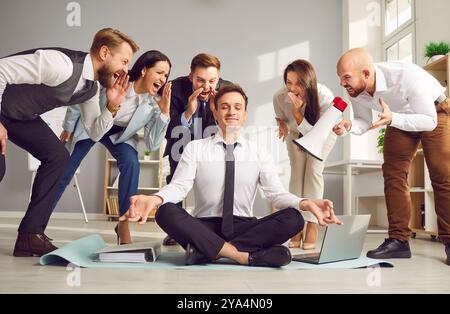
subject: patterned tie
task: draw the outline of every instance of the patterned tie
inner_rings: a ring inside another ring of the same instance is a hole
[[[235,165],[234,150],[237,144],[229,145],[223,144],[226,153],[225,154],[226,169],[225,170],[225,186],[224,190],[223,211],[222,224],[221,229],[222,233],[227,239],[231,238],[234,232],[233,223],[233,215],[234,193],[235,169]]]

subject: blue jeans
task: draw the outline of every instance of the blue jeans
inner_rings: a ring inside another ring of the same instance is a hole
[[[118,190],[119,205],[120,215],[123,215],[128,209],[130,205],[130,197],[137,194],[140,170],[137,152],[131,145],[125,143],[113,144],[109,138],[111,134],[109,133],[102,138],[99,142],[103,144],[117,161],[120,175]],[[67,186],[71,181],[81,162],[90,150],[96,143],[90,139],[86,139],[77,142],[66,166],[62,179],[59,181],[53,204],[52,210],[55,208]]]

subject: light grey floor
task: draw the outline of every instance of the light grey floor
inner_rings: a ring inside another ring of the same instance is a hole
[[[0,222],[0,293],[156,293],[256,293],[260,294],[269,293],[391,293],[450,293],[450,267],[444,264],[445,253],[444,246],[425,237],[410,241],[414,258],[407,260],[392,260],[396,267],[391,269],[325,270],[307,270],[287,271],[283,270],[251,271],[236,271],[142,270],[120,270],[66,269],[66,267],[42,267],[38,265],[38,258],[13,258],[12,252],[19,220],[2,218]],[[92,233],[100,233],[108,243],[114,243],[113,222],[99,221],[92,221],[87,224],[77,220],[59,220],[53,219],[47,231],[47,235],[55,239],[55,244],[60,245]],[[133,226],[134,239],[143,241],[150,237],[158,237],[162,239],[164,235],[153,221],[144,226]],[[386,235],[367,235],[364,251],[366,251],[379,245]],[[180,247],[170,249],[180,250]]]

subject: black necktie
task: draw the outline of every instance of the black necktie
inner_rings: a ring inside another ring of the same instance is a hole
[[[235,169],[235,165],[234,150],[237,144],[229,145],[223,144],[225,151],[225,161],[226,165],[225,172],[225,186],[224,190],[223,211],[222,224],[221,229],[222,233],[227,239],[231,238],[234,232],[233,227],[233,215],[234,193]]]
[[[204,103],[200,101],[198,101],[198,107],[195,115],[193,131],[195,133],[193,134],[195,139],[202,139],[203,137],[203,131],[207,123],[206,122],[206,109]]]
[[[201,122],[205,122],[206,112],[205,103],[203,102],[199,102],[199,105],[198,118],[200,118],[204,121]]]

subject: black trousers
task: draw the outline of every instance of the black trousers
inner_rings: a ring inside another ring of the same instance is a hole
[[[63,173],[70,154],[51,129],[40,117],[29,121],[22,121],[10,119],[0,114],[0,120],[7,130],[9,140],[21,148],[30,153],[42,163],[37,171],[35,179],[33,184],[31,200],[25,215],[19,227],[19,232],[23,232],[41,234],[43,233],[52,213],[52,204],[58,183]]]
[[[184,208],[172,203],[166,203],[159,208],[156,214],[156,221],[163,230],[185,248],[189,242],[192,244],[201,252],[210,259],[215,259],[225,243],[228,242],[232,244],[241,252],[253,252],[276,245],[281,245],[304,228],[304,221],[300,212],[296,209],[290,208],[282,210],[261,219],[245,217],[240,217],[234,216],[234,234],[230,239],[226,239],[221,232],[222,217],[204,218],[195,218],[188,214]]]
[[[0,153],[0,182],[1,182],[5,174],[6,170],[6,163],[4,155]]]

